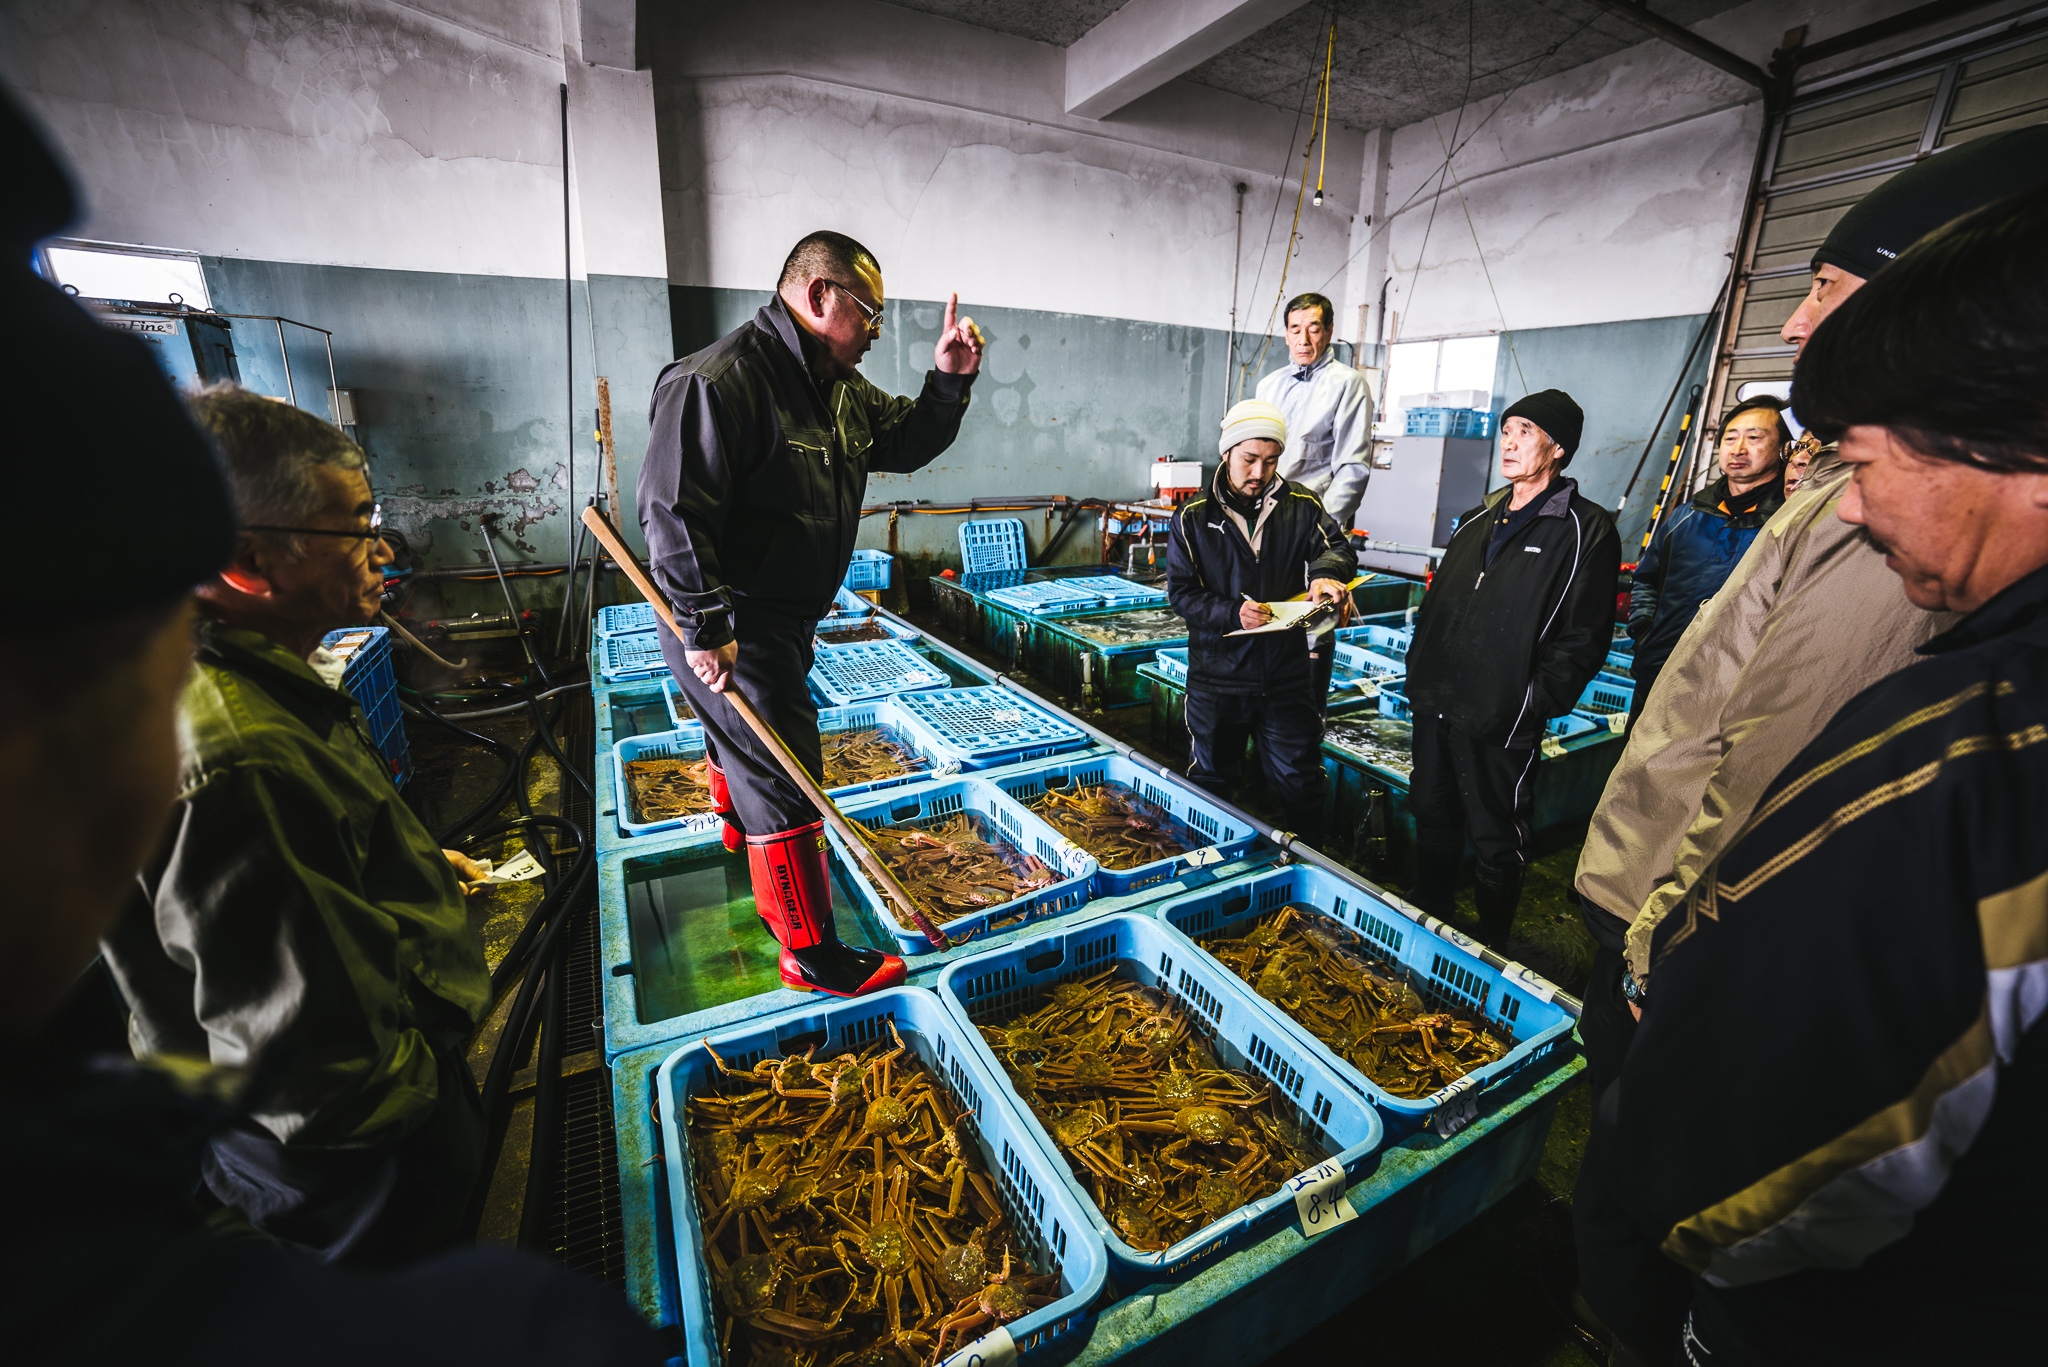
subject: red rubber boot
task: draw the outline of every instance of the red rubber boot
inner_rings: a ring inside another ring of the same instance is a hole
[[[816,990],[843,997],[856,997],[902,983],[907,971],[900,957],[842,943],[837,936],[830,900],[825,836],[822,821],[793,830],[745,838],[758,910],[781,945],[780,972],[785,985],[802,990]]]
[[[746,839],[744,829],[738,824],[724,772],[720,766],[714,762],[709,764],[709,785],[714,811],[723,821],[722,838],[723,847],[729,852],[738,852]]]

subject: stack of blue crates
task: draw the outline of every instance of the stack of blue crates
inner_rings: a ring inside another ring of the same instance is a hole
[[[329,632],[321,642],[330,652],[347,660],[342,684],[368,718],[372,740],[389,767],[395,783],[402,786],[412,774],[408,742],[399,705],[388,630],[379,626]]]

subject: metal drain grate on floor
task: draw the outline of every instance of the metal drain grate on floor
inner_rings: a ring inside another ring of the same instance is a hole
[[[547,1245],[552,1258],[623,1291],[625,1263],[609,1070],[602,1066],[564,1079],[563,1124],[553,1210],[549,1214]],[[574,1034],[564,1043],[566,1055],[602,1050],[600,960],[595,896],[575,932],[569,951],[565,1018]],[[564,753],[579,763],[592,752],[594,741],[592,710],[587,697],[581,697],[566,711]],[[566,814],[584,830],[591,829],[592,805],[579,786],[569,782],[564,791]]]

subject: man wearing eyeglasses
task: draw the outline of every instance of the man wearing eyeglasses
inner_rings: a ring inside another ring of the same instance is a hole
[[[139,876],[140,893],[103,941],[105,956],[131,1008],[130,1039],[138,1055],[187,1055],[250,1073],[254,1115],[214,1135],[202,1165],[207,1188],[263,1232],[331,1259],[365,1267],[405,1263],[455,1242],[482,1165],[485,1124],[461,1045],[490,1002],[481,942],[466,920],[461,883],[482,871],[436,842],[401,798],[364,718],[318,650],[325,632],[370,621],[378,606],[387,551],[360,448],[332,426],[290,405],[226,385],[201,393],[191,406],[221,452],[242,525],[230,564],[196,590],[201,613],[194,672],[181,698],[182,770],[170,836]]]
[[[846,235],[823,230],[802,238],[785,261],[774,297],[753,319],[708,348],[667,366],[653,391],[650,444],[636,490],[654,578],[668,600],[685,639],[661,638],[666,661],[705,728],[714,804],[727,822],[727,849],[746,847],[758,912],[779,944],[780,977],[790,986],[851,997],[895,985],[905,974],[899,957],[840,941],[834,924],[821,816],[723,696],[736,686],[816,779],[823,771],[816,707],[807,690],[814,630],[842,583],[853,551],[869,472],[912,473],[948,449],[957,434],[985,343],[970,319],[957,317],[957,295],[947,304],[922,392],[915,400],[889,395],[866,380],[856,368],[882,330],[885,298],[880,266],[871,252]]]

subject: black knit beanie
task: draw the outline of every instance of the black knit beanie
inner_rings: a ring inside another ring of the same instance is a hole
[[[75,301],[25,268],[12,254],[63,228],[77,211],[67,177],[32,123],[0,92],[0,165],[23,192],[0,202],[0,242],[14,259],[0,260],[0,401],[11,416],[9,482],[15,510],[10,550],[34,571],[35,590],[15,595],[9,613],[32,627],[84,622],[167,605],[228,562],[236,538],[232,500],[216,457],[145,344],[105,327]]]
[[[1527,395],[1504,410],[1500,419],[1503,427],[1508,418],[1519,416],[1534,424],[1562,448],[1561,466],[1568,463],[1575,453],[1583,431],[1584,415],[1582,409],[1565,391],[1549,389]]]
[[[1956,218],[2048,180],[2048,125],[2038,125],[1976,139],[1935,155],[1898,173],[1850,208],[1837,223],[1811,260],[1813,271],[1827,263],[1867,280],[1924,236]]]

